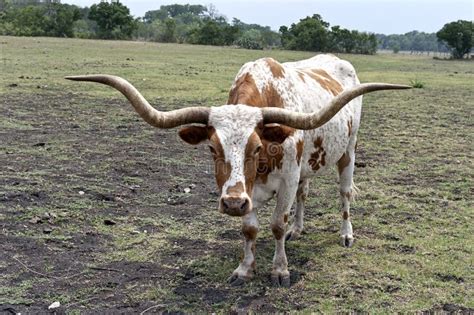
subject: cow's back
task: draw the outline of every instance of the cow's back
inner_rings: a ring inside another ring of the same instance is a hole
[[[357,76],[353,67],[350,63],[330,54],[323,54],[304,60],[295,62],[279,63],[271,58],[264,58],[244,64],[238,73],[230,90],[228,104],[243,104],[258,107],[278,107],[297,112],[316,112],[325,107],[333,98],[344,90],[350,88],[359,83]],[[320,173],[337,162],[345,151],[350,138],[354,136],[359,126],[361,110],[362,97],[358,97],[347,105],[326,124],[313,130],[295,132],[293,139],[288,141],[297,141],[304,140],[304,144],[301,162],[301,175],[305,177]],[[280,173],[286,174],[283,168]]]

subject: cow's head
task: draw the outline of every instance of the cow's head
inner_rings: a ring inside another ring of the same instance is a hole
[[[208,122],[206,126],[187,126],[180,130],[179,136],[186,142],[194,145],[207,140],[215,165],[215,178],[220,191],[219,211],[234,216],[242,216],[252,211],[252,192],[254,183],[256,179],[259,156],[263,148],[263,142],[276,143],[282,143],[289,134],[289,129],[279,125],[264,125],[261,109],[244,105],[225,105],[211,108]]]
[[[205,107],[191,107],[168,112],[161,112],[153,108],[137,90],[127,81],[119,77],[107,75],[71,76],[66,79],[81,81],[92,81],[112,86],[124,94],[141,117],[151,125],[160,128],[173,128],[181,125],[198,124],[185,127],[179,131],[180,138],[193,145],[207,141],[215,163],[215,177],[221,193],[219,200],[219,211],[234,216],[242,216],[252,211],[252,192],[257,173],[258,160],[263,141],[282,143],[289,134],[286,126],[297,129],[314,129],[329,121],[337,112],[354,98],[366,93],[378,90],[411,88],[409,86],[378,83],[361,84],[336,96],[322,111],[314,113],[295,113],[284,109],[271,107],[259,108],[243,105],[226,105],[209,108]]]

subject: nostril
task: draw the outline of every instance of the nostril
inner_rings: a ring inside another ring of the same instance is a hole
[[[241,204],[240,209],[241,210],[245,210],[247,207],[249,203],[248,199],[245,198],[243,203]]]
[[[222,198],[221,201],[221,203],[224,209],[228,209],[229,207],[229,206],[226,199]]]

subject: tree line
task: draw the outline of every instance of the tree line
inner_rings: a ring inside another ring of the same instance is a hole
[[[387,49],[397,52],[402,50],[409,51],[428,51],[451,52],[454,58],[462,58],[472,49],[472,21],[459,21],[446,24],[438,33],[426,33],[414,31],[401,35],[372,34],[330,25],[318,14],[306,17],[289,26],[281,26],[277,33],[268,27],[255,24],[247,24],[236,18],[229,22],[227,18],[219,13],[213,5],[199,5],[181,4],[163,5],[158,9],[146,12],[143,17],[135,18],[130,14],[130,10],[118,0],[102,1],[89,7],[79,7],[74,5],[62,4],[60,0],[0,0],[0,34],[19,36],[44,36],[113,39],[130,39],[161,42],[212,45],[230,45],[250,49],[280,48],[292,50],[369,54],[373,54],[379,49]]]

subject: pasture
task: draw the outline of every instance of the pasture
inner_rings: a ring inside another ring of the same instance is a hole
[[[244,287],[231,287],[225,282],[240,260],[242,241],[239,219],[217,213],[217,195],[210,154],[205,145],[193,147],[181,142],[175,130],[156,130],[142,121],[121,94],[105,86],[63,80],[66,75],[106,73],[122,76],[136,86],[155,108],[166,110],[195,105],[223,105],[237,71],[244,63],[267,55],[281,62],[309,58],[312,53],[280,51],[250,51],[227,48],[148,43],[61,39],[0,37],[0,312],[41,313],[54,301],[61,302],[60,313],[102,312],[133,313],[171,312],[200,313],[293,312],[299,311],[329,313],[350,311],[380,313],[427,311],[474,311],[473,234],[473,159],[474,62],[444,61],[422,56],[384,54],[373,56],[341,55],[355,66],[361,81],[409,84],[411,79],[423,82],[424,89],[378,92],[365,96],[356,157],[355,181],[361,191],[351,210],[356,242],[350,250],[338,245],[340,220],[336,171],[312,180],[305,218],[305,232],[299,240],[287,243],[291,288],[271,288],[269,277],[274,244],[268,221],[274,203],[259,211],[261,228],[257,241],[257,276]]]

